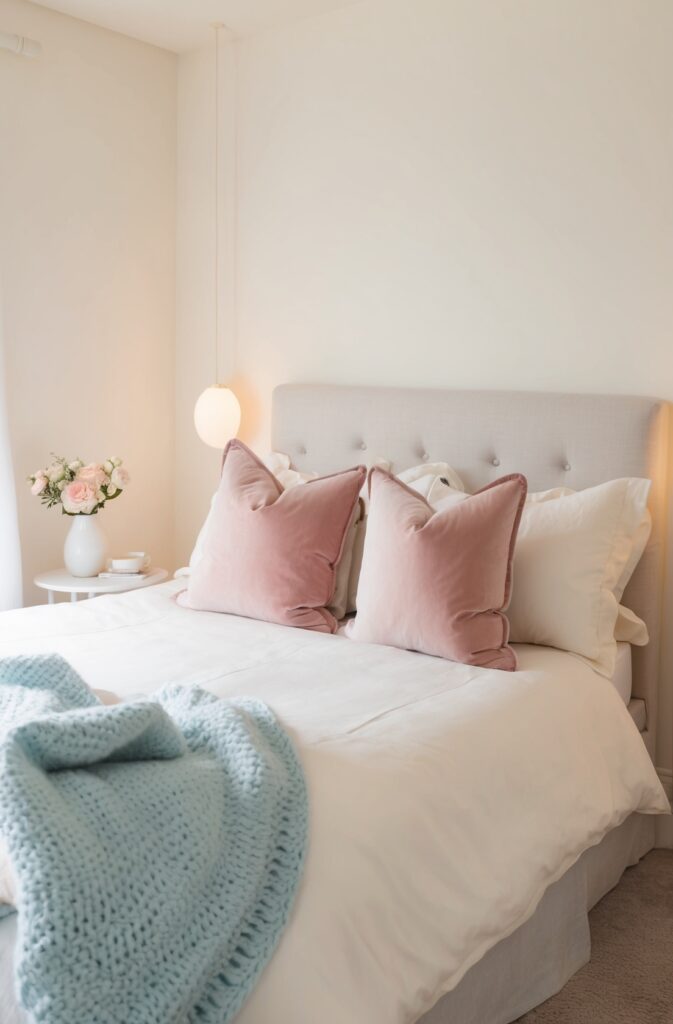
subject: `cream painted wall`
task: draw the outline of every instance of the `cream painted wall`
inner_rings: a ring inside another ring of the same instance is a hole
[[[229,59],[238,61],[238,147],[229,150],[220,193],[228,202],[237,170],[237,326],[219,342],[235,359],[235,375],[244,400],[243,438],[264,448],[268,443],[270,396],[275,383],[292,380],[645,393],[673,399],[673,104],[673,6],[666,0],[501,0],[368,0],[233,44]],[[180,202],[178,368],[178,436],[186,430],[191,407],[208,374],[206,307],[212,300],[212,268],[208,253],[208,120],[203,97],[212,55],[209,51],[180,58]],[[176,505],[178,560],[185,560],[217,477],[217,460],[190,438],[179,453],[178,470],[191,481]],[[670,641],[665,655],[659,761],[670,769],[673,764],[673,652]],[[673,608],[673,589],[669,581],[668,622]]]
[[[96,460],[115,453],[124,458],[133,479],[128,491],[99,516],[114,550],[147,548],[156,563],[173,567],[174,489],[175,194],[177,58],[172,54],[19,0],[0,0],[0,30],[34,37],[44,45],[43,57],[33,62],[0,51],[0,278],[3,284],[7,377],[25,573],[25,596],[28,603],[45,599],[30,583],[35,572],[62,564],[62,546],[69,520],[30,497],[24,476],[47,461],[51,451]]]

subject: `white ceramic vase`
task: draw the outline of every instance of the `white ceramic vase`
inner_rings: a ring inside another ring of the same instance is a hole
[[[67,535],[64,547],[64,560],[66,568],[71,575],[77,577],[91,577],[96,575],[104,568],[107,551],[107,538],[98,523],[98,514],[87,515],[80,514],[72,517],[70,528]]]

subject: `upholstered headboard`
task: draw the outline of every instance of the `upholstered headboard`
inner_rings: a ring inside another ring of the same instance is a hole
[[[649,625],[650,645],[633,649],[633,697],[646,701],[647,725],[643,735],[650,754],[654,755],[656,728],[667,458],[667,402],[642,397],[364,387],[300,384],[288,384],[276,388],[273,395],[272,448],[288,453],[298,469],[327,473],[379,457],[389,459],[395,472],[424,461],[446,461],[457,470],[471,491],[515,470],[526,474],[531,491],[565,485],[579,490],[620,476],[644,476],[653,479],[651,506],[653,525],[651,540],[622,600]]]

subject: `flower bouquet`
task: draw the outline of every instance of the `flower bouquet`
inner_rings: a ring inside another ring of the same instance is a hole
[[[85,577],[94,576],[104,568],[107,545],[105,536],[93,517],[109,501],[118,497],[129,484],[129,475],[119,458],[110,458],[103,462],[85,464],[79,459],[69,461],[62,457],[54,456],[52,463],[46,468],[37,471],[28,478],[31,484],[31,493],[39,498],[46,507],[61,506],[62,513],[74,518],[65,543],[64,554],[66,567],[72,576]]]
[[[60,504],[62,513],[68,515],[92,515],[105,506],[106,502],[119,496],[128,484],[130,477],[119,458],[111,458],[102,463],[90,463],[86,465],[79,459],[69,462],[64,457],[55,457],[50,466],[30,475],[31,493],[36,496],[49,508]]]

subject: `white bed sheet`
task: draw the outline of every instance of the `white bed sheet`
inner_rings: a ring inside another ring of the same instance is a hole
[[[306,771],[311,804],[311,836],[306,868],[290,923],[258,986],[236,1020],[242,1024],[411,1024],[457,983],[472,964],[531,915],[546,888],[580,856],[633,811],[664,814],[669,806],[640,737],[614,686],[576,658],[548,648],[518,647],[520,671],[508,673],[468,667],[416,654],[229,616],[189,611],[176,605],[174,595],[185,583],[173,582],[136,593],[5,614],[0,619],[0,655],[55,650],[64,655],[91,685],[127,696],[169,683],[198,683],[220,696],[251,695],[269,702],[294,739]]]
[[[632,691],[632,650],[630,644],[622,641],[617,643],[617,653],[615,665],[615,670],[611,678],[612,684],[626,706],[628,707],[631,699]]]

